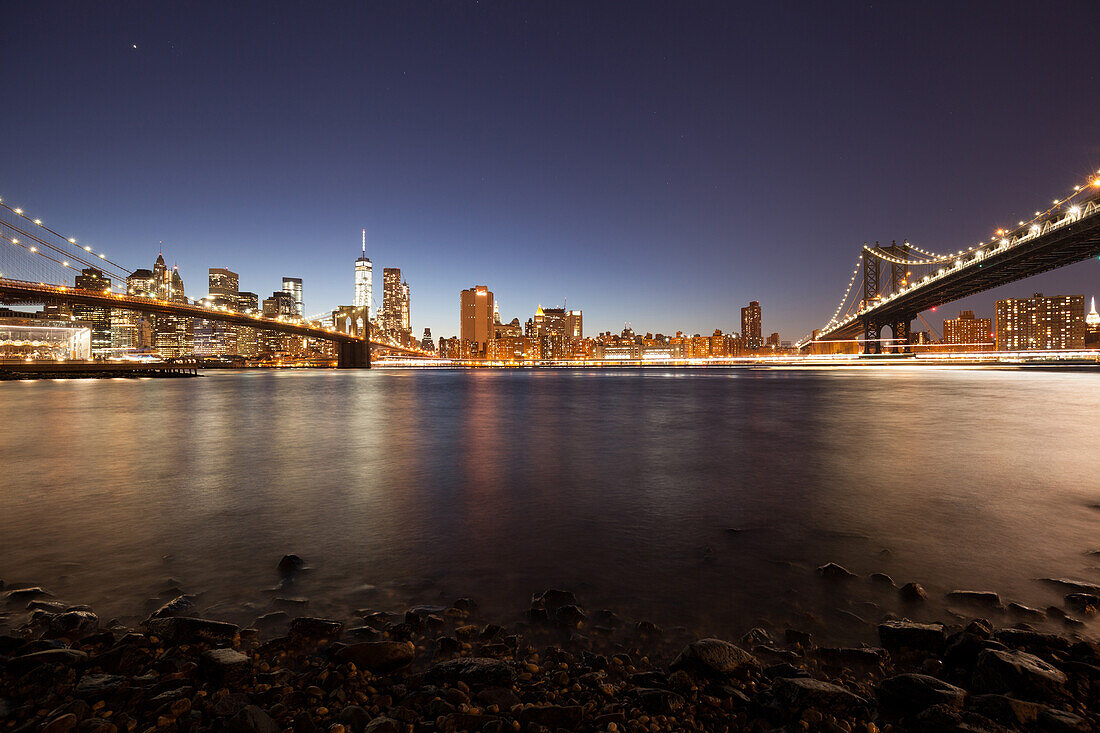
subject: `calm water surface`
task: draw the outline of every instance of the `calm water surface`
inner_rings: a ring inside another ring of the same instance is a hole
[[[33,581],[106,614],[134,614],[172,579],[223,613],[249,617],[268,608],[276,561],[286,552],[298,553],[314,568],[294,592],[310,598],[310,612],[341,615],[357,607],[393,608],[469,595],[489,609],[511,614],[535,591],[551,585],[572,588],[585,604],[715,633],[738,634],[761,618],[781,625],[807,611],[824,620],[843,608],[870,620],[893,608],[893,594],[876,593],[862,578],[839,589],[815,576],[814,567],[833,560],[860,574],[880,571],[925,585],[934,599],[925,615],[943,615],[942,595],[953,588],[994,589],[1007,599],[1045,607],[1063,594],[1035,580],[1044,576],[1069,576],[1100,583],[1100,558],[1085,554],[1100,545],[1100,372],[865,368],[840,370],[213,372],[200,379],[0,382],[0,579]]]

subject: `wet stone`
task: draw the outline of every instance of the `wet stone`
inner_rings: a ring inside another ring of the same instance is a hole
[[[444,682],[462,682],[473,687],[486,685],[505,686],[511,685],[514,673],[511,666],[506,662],[497,659],[472,657],[456,659],[438,663],[429,668],[425,674],[425,680],[433,683]]]
[[[977,607],[996,610],[1002,608],[1001,599],[997,593],[990,591],[955,590],[950,592],[946,595],[946,599],[951,602]]]
[[[755,669],[761,666],[756,657],[737,646],[726,641],[714,638],[705,638],[690,643],[680,653],[671,665],[671,669],[682,669],[700,672],[709,676],[726,677],[737,675],[749,669]]]
[[[403,668],[412,662],[414,654],[414,647],[412,643],[406,642],[380,641],[376,642],[363,642],[350,645],[339,650],[336,654],[336,660],[342,663],[352,662],[359,668],[368,670],[374,673],[384,673]]]
[[[107,674],[87,674],[82,677],[74,689],[74,695],[79,698],[88,699],[96,699],[105,697],[115,692],[128,682],[127,678],[123,676]]]
[[[833,580],[848,580],[858,577],[842,566],[835,563],[831,562],[817,568],[817,573],[826,579]]]
[[[882,646],[888,649],[909,649],[923,651],[939,651],[943,646],[945,638],[944,628],[942,624],[924,624],[907,621],[887,621],[878,626],[879,637]]]
[[[922,674],[906,673],[883,680],[878,689],[879,698],[885,707],[909,713],[918,712],[934,705],[946,705],[952,707],[962,707],[967,693],[964,689],[957,687],[932,676]]]
[[[251,660],[247,655],[235,650],[222,648],[203,651],[199,659],[199,667],[204,677],[213,681],[221,686],[239,686],[247,680],[251,671]]]
[[[1025,652],[988,649],[979,654],[972,678],[972,688],[977,692],[1000,693],[1014,693],[1022,697],[1034,699],[1045,699],[1061,691],[1068,679],[1065,674],[1040,658]]]
[[[899,590],[899,596],[903,601],[911,603],[921,602],[927,599],[927,593],[921,584],[911,582],[903,586]]]

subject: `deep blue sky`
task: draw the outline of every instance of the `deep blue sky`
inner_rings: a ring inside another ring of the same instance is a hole
[[[1045,204],[1100,167],[1100,2],[878,3],[731,3],[670,1],[665,3],[617,2],[344,3],[9,2],[0,5],[0,75],[5,93],[0,196],[131,267],[150,266],[163,239],[166,258],[180,267],[190,295],[206,294],[206,267],[225,266],[242,273],[242,288],[269,295],[284,274],[303,277],[307,312],[317,313],[352,300],[352,267],[365,226],[380,300],[381,267],[400,266],[411,286],[413,326],[439,336],[457,333],[459,290],[484,283],[496,293],[504,318],[527,318],[539,303],[583,308],[587,334],[632,323],[638,331],[739,330],[739,307],[752,298],[762,302],[765,329],[795,340],[832,315],[863,241],[907,238],[933,251],[963,248]],[[995,295],[1100,291],[1100,262],[1091,261],[961,303],[989,314]]]

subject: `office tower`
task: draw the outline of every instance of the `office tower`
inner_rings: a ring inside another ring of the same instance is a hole
[[[565,333],[566,337],[576,339],[583,339],[583,316],[581,310],[570,310],[565,312]]]
[[[112,347],[119,350],[132,349],[152,349],[155,342],[155,315],[131,310],[116,309],[112,316]],[[153,271],[140,267],[127,277],[127,294],[131,296],[157,297],[157,286]]]
[[[188,355],[193,352],[194,342],[193,320],[189,317],[170,315],[158,315],[155,322],[155,348],[162,357],[168,358]],[[175,267],[168,271],[164,266],[163,256],[159,256],[153,270],[157,288],[163,299],[173,302],[185,303],[186,299],[183,279]]]
[[[239,286],[239,274],[224,268],[210,268],[208,272],[209,284],[209,296],[212,302],[217,305],[222,305],[236,309]]]
[[[407,288],[401,278],[401,270],[397,268],[383,268],[383,295],[380,324],[384,331],[401,331],[404,327],[405,313],[408,309],[407,302]]]
[[[435,350],[430,328],[425,328],[422,340],[421,341],[420,346],[422,350],[430,352]]]
[[[283,292],[290,294],[293,301],[292,313],[290,315],[304,317],[304,308],[302,284],[301,278],[288,277],[284,277],[282,281],[282,288]]]
[[[108,354],[112,347],[111,314],[112,309],[104,306],[96,306],[73,303],[72,312],[75,319],[88,324],[91,329],[91,352],[96,356]],[[75,279],[75,289],[91,291],[97,293],[110,292],[111,282],[99,269],[85,267]]]
[[[153,290],[151,294],[154,297],[167,300],[170,289],[171,281],[171,276],[161,252],[156,259],[152,272],[153,282]]]
[[[362,255],[355,261],[354,298],[353,305],[357,308],[366,308],[368,312],[372,306],[372,275],[373,271],[371,260],[365,255],[365,229],[362,229]]]
[[[741,335],[743,347],[750,350],[754,350],[763,348],[762,329],[762,312],[758,301],[752,301],[745,307],[741,308]]]
[[[478,286],[460,292],[460,310],[461,338],[462,342],[476,344],[479,350],[484,351],[488,342],[494,335],[493,325],[494,301],[493,293],[489,291],[486,286]]]
[[[410,304],[410,292],[408,282],[403,280],[401,288],[401,330],[407,333],[411,333]]]
[[[958,318],[952,319],[945,319],[943,323],[943,344],[948,345],[965,346],[978,350],[993,344],[992,327],[992,321],[988,318],[976,318],[973,311],[960,311]]]
[[[1040,292],[1030,298],[997,300],[996,305],[996,345],[998,350],[1057,349],[1083,348],[1085,341],[1084,295],[1044,297]]]

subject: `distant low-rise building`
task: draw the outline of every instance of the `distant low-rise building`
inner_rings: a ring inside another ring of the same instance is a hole
[[[943,344],[949,347],[953,351],[982,350],[992,349],[994,343],[991,318],[976,318],[972,310],[960,311],[958,318],[952,319],[945,319],[943,323]]]

